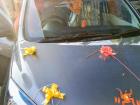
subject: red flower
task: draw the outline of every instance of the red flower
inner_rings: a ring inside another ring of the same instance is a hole
[[[115,56],[116,54],[113,49],[109,46],[102,46],[99,51],[100,55],[100,57],[104,59],[104,60],[109,57],[111,57],[115,59],[117,62],[118,60],[118,63],[122,65],[126,70],[127,71],[130,73],[132,74],[130,75],[133,75],[140,83],[140,78],[134,73],[132,69],[131,69],[119,59]]]
[[[105,59],[105,58],[116,55],[116,53],[114,53],[112,48],[109,46],[102,46],[99,51],[101,55],[101,57]]]
[[[82,21],[81,27],[83,28],[86,28],[87,26],[87,22],[85,19],[83,20]]]

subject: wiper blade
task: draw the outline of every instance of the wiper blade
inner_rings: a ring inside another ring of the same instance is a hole
[[[134,30],[130,30],[120,33],[114,34],[110,36],[100,37],[102,38],[96,37],[92,40],[105,40],[112,39],[125,38],[131,37],[140,36],[140,29],[132,29]]]
[[[57,37],[46,37],[47,42],[55,42],[53,41],[58,42],[62,42],[60,41],[69,42],[70,41],[71,42],[83,40],[94,38],[99,38],[108,37],[112,37],[112,34],[99,34],[95,33],[91,32],[93,33],[87,32],[83,32],[85,33],[80,33],[65,35],[61,35]]]
[[[111,39],[117,38],[121,38],[119,37],[124,38],[129,37],[140,36],[140,29],[132,29],[134,30],[130,30],[119,33],[115,34],[99,34],[93,33],[95,34],[91,33],[90,33],[85,36],[84,35],[86,34],[84,33],[83,32],[83,37],[87,37],[87,38],[90,37],[94,37],[92,38],[96,40],[97,38],[98,40],[101,39],[99,40],[104,39],[102,40],[106,39],[110,39],[113,38]],[[81,35],[78,36],[81,37],[82,37],[82,33]]]
[[[131,30],[128,30],[128,31],[117,34],[112,35],[114,36],[127,37],[140,36],[140,29],[135,29]]]
[[[86,32],[74,34],[65,35],[61,35],[57,37],[46,37],[46,40],[42,42],[61,42],[64,41],[62,42],[67,42],[82,41],[87,41],[91,40],[89,41],[93,40],[91,41],[103,40],[114,39],[121,38],[132,37],[136,36],[140,36],[140,29],[136,29],[134,30],[135,29],[124,32],[116,34],[100,34],[91,32],[90,34],[90,32]]]

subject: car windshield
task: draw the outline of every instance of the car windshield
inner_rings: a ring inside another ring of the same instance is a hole
[[[38,9],[45,37],[46,36],[55,36],[59,34],[65,34],[83,32],[89,32],[93,31],[97,33],[105,34],[108,33],[112,33],[111,29],[122,28],[124,29],[117,31],[116,29],[116,33],[120,33],[121,31],[125,31],[129,30],[134,29],[134,28],[139,29],[139,22],[137,18],[129,7],[124,0],[36,0],[36,6]]]
[[[25,36],[28,40],[33,41],[38,40],[40,36],[41,37],[49,42],[48,39],[54,39],[50,41],[52,42],[62,39],[67,39],[67,41],[70,41],[71,37],[73,39],[79,39],[75,41],[79,41],[82,41],[86,39],[87,41],[87,38],[92,41],[95,36],[102,37],[103,35],[103,38],[107,36],[112,40],[114,35],[123,33],[127,33],[128,31],[139,30],[140,26],[138,14],[136,12],[127,2],[128,1],[120,0],[35,0],[35,2],[33,2],[33,0],[28,1],[28,6],[26,14],[25,23]],[[138,32],[132,32],[131,35],[134,34]],[[97,38],[97,40],[102,40],[99,38]],[[81,36],[82,36],[82,40],[81,40]],[[36,38],[35,40],[32,38]]]

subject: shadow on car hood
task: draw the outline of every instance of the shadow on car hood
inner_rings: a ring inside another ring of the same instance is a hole
[[[59,86],[62,92],[66,93],[65,101],[61,101],[60,105],[114,105],[114,96],[119,97],[119,93],[116,88],[118,88],[123,91],[127,90],[132,89],[134,94],[135,94],[135,98],[140,99],[140,82],[117,61],[113,58],[109,58],[104,60],[99,57],[99,52],[89,57],[88,56],[95,51],[96,51],[102,46],[96,45],[89,46],[87,45],[70,45],[50,44],[46,44],[24,43],[21,48],[27,47],[36,46],[37,50],[37,57],[31,56],[27,56],[23,58],[21,57],[22,70],[18,70],[16,67],[16,62],[13,63],[13,70],[12,77],[17,83],[36,103],[40,105],[44,99],[44,96],[40,90],[43,86],[48,85],[52,83],[57,83]],[[139,77],[140,77],[140,47],[138,46],[118,46],[114,45],[110,47],[112,47],[117,54],[118,55],[114,55],[123,62]],[[57,103],[57,100],[54,101]]]

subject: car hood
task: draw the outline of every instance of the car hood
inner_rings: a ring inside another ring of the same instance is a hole
[[[121,91],[132,89],[135,95],[135,97],[140,99],[140,82],[125,68],[123,64],[111,57],[104,59],[100,58],[99,49],[102,45],[87,45],[83,44],[79,45],[73,44],[63,44],[31,43],[25,42],[20,45],[20,49],[19,57],[15,58],[13,64],[12,77],[26,94],[39,105],[43,102],[44,98],[44,94],[40,91],[43,86],[50,86],[51,83],[57,83],[59,86],[61,91],[66,94],[65,99],[62,101],[54,100],[56,103],[61,101],[60,105],[114,105],[114,96],[119,97],[119,93],[116,88],[123,90]],[[128,45],[124,46],[120,45],[110,45],[114,50],[116,54],[115,56],[132,70],[139,78],[140,76],[140,47],[136,45]],[[36,56],[28,56],[24,57],[22,56],[23,52],[23,48],[28,47],[32,47],[30,46],[34,46],[37,48],[37,52]],[[98,53],[93,53],[96,52]]]

